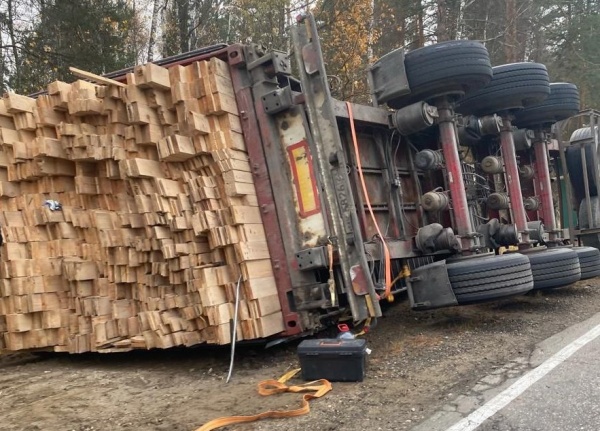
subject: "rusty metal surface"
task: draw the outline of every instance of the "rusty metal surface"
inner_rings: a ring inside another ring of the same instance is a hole
[[[387,241],[387,245],[392,259],[397,259],[412,258],[420,256],[420,253],[416,253],[412,240],[396,240],[392,239]],[[381,243],[372,241],[364,244],[365,250],[372,260],[379,260],[383,258],[382,253]]]
[[[252,93],[251,80],[249,74],[244,68],[231,67],[231,74],[239,110],[242,121],[242,127],[254,176],[254,180],[259,204],[262,210],[262,216],[266,229],[267,242],[271,256],[275,280],[286,327],[283,335],[295,335],[301,333],[304,329],[304,323],[297,312],[293,311],[290,302],[290,295],[292,291],[291,269],[290,260],[286,255],[285,250],[284,232],[277,216],[274,199],[274,192],[271,186],[273,179],[269,174],[263,148],[263,140],[260,132],[258,116],[265,116],[264,111],[256,107]],[[236,55],[227,57],[235,60],[238,64],[243,55],[242,46],[230,47],[230,52]],[[260,104],[259,100],[256,104]]]
[[[376,124],[387,127],[389,122],[388,119],[389,111],[381,108],[371,107],[366,105],[352,104],[353,114],[355,121],[360,122],[364,122],[372,124]],[[346,102],[341,101],[336,99],[332,99],[332,108],[337,118],[348,118],[348,112]]]
[[[369,198],[378,226],[384,234],[386,241],[412,238],[420,225],[418,212],[419,200],[419,187],[415,183],[414,169],[411,164],[410,149],[407,143],[398,139],[392,139],[393,131],[379,128],[371,124],[357,124],[357,135],[361,164]],[[351,184],[357,208],[363,237],[366,241],[377,236],[377,228],[369,214],[360,182],[355,155],[347,121],[338,121],[342,139],[349,165]],[[407,257],[401,254],[397,257]]]
[[[358,265],[364,273],[370,273],[362,244],[363,240],[354,200],[348,177],[346,158],[341,143],[335,114],[332,107],[332,100],[325,71],[314,18],[310,17],[292,29],[292,38],[299,68],[303,91],[311,97],[306,97],[306,106],[312,134],[314,138],[314,155],[324,193],[326,207],[329,213],[331,233],[337,252],[344,286],[352,286],[351,269]],[[371,278],[365,278],[365,294],[357,294],[351,289],[346,289],[347,298],[355,321],[363,320],[374,314],[381,315],[377,294]]]
[[[391,214],[391,210],[388,205],[391,188],[389,178],[384,174],[387,174],[381,142],[376,142],[372,129],[357,129],[358,144],[363,173],[371,205],[375,214],[378,226],[386,237],[391,232],[393,237],[398,237],[398,226],[395,217]],[[377,236],[377,228],[369,214],[367,205],[360,181],[357,165],[356,155],[354,151],[348,123],[344,121],[339,124],[343,146],[346,150],[346,155],[351,180],[351,185],[361,227],[362,237],[366,240]]]
[[[279,138],[282,148],[286,150],[286,164],[292,177],[291,182],[294,192],[290,197],[294,202],[296,213],[297,228],[299,232],[300,248],[307,248],[325,244],[329,235],[322,209],[322,198],[317,176],[313,168],[313,158],[308,140],[307,132],[305,128],[306,118],[301,107],[296,107],[275,117],[276,126],[279,132]],[[302,188],[311,187],[318,209],[313,211],[305,211],[301,204]],[[300,144],[305,150],[300,153],[310,170],[300,179],[303,174],[294,168],[299,161],[294,159],[294,152],[289,151]]]
[[[352,282],[352,289],[354,293],[358,296],[367,296],[369,293],[369,283],[372,283],[370,273],[365,271],[362,265],[357,264],[350,267],[350,275]]]
[[[366,115],[356,125],[361,164],[371,205],[374,211],[377,224],[384,233],[392,259],[397,259],[415,256],[411,239],[422,224],[419,214],[420,180],[412,162],[412,153],[408,142],[387,126]],[[369,251],[369,239],[377,236],[377,230],[365,204],[362,189],[359,185],[356,157],[351,139],[349,124],[346,120],[348,116],[347,106],[338,101],[333,101],[343,144],[349,164],[350,177],[363,236],[366,242],[365,247]],[[356,111],[366,113],[384,113],[388,111],[362,105],[352,104],[356,120]],[[376,241],[376,248],[380,249],[380,242]]]

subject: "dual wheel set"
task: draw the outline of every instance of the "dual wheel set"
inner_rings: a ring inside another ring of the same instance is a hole
[[[533,248],[524,253],[506,253],[500,256],[474,257],[454,262],[448,261],[447,267],[450,283],[459,304],[468,304],[489,301],[511,296],[523,294],[533,290],[540,290],[551,289],[570,285],[580,280],[586,280],[600,275],[600,250],[592,247],[557,247],[553,248]]]
[[[579,95],[576,85],[569,83],[551,83],[545,65],[536,63],[516,63],[492,67],[487,50],[481,43],[473,41],[451,41],[414,50],[405,55],[404,64],[411,93],[389,100],[384,100],[390,108],[399,109],[424,101],[445,109],[449,106],[460,115],[480,117],[497,114],[503,119],[503,129],[512,133],[513,126],[548,130],[555,122],[571,117],[579,112]],[[534,290],[550,289],[565,286],[600,275],[600,250],[590,247],[535,247],[527,241],[519,244],[520,252],[497,255],[491,253],[461,257],[446,260],[450,285],[459,304],[483,302],[521,294]],[[517,189],[520,199],[511,199],[513,214],[522,198],[520,184]],[[462,232],[458,226],[458,235],[467,237],[474,232],[473,226]],[[457,201],[456,190],[450,189],[451,201]],[[455,210],[460,205],[453,205],[454,221],[461,217]],[[458,153],[456,128],[454,124],[454,144]],[[521,233],[528,229],[514,221]],[[512,152],[514,158],[514,142]]]

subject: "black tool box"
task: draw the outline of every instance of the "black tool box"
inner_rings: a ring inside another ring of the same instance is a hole
[[[363,380],[365,372],[366,359],[367,353],[366,340],[362,339],[309,339],[301,342],[298,347],[298,351],[302,372],[303,379],[309,381],[321,379],[326,379],[330,381],[353,382],[358,382]]]

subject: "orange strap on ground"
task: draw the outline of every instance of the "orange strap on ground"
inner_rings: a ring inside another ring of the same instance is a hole
[[[362,165],[360,156],[360,152],[358,144],[354,122],[352,107],[350,102],[346,102],[351,129],[353,143],[358,171],[364,196],[371,218],[384,247],[385,285],[385,296],[389,299],[392,286],[391,271],[391,262],[390,253],[384,237],[379,227],[372,208],[367,189],[362,169]]]
[[[263,381],[258,384],[258,393],[263,396],[268,396],[281,393],[289,392],[294,393],[311,392],[313,393],[305,393],[302,397],[302,404],[300,408],[292,410],[280,411],[268,411],[256,415],[242,416],[233,416],[217,418],[203,425],[194,431],[211,431],[225,426],[242,423],[248,423],[267,418],[286,418],[298,416],[306,414],[310,411],[309,401],[316,398],[320,398],[332,390],[331,382],[323,379],[297,386],[287,386],[285,382],[298,373],[299,369],[288,373],[278,380],[269,380]]]

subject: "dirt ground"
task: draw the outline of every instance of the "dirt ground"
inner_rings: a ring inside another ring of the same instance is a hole
[[[294,343],[266,350],[259,347],[246,347],[238,349],[232,382],[225,384],[229,360],[228,349],[200,348],[107,355],[51,355],[37,356],[26,354],[0,356],[0,430],[48,431],[151,430],[193,431],[209,420],[223,415],[256,413],[270,409],[296,408],[300,403],[300,394],[291,394],[263,397],[257,395],[256,386],[259,381],[278,377],[288,370],[299,366]],[[361,383],[333,383],[333,390],[323,398],[312,402],[310,414],[292,419],[270,420],[227,428],[231,430],[365,430],[406,430],[423,420],[461,391],[470,387],[479,379],[511,359],[528,356],[538,342],[600,311],[600,279],[579,282],[574,286],[489,304],[421,312],[412,312],[405,301],[400,301],[387,308],[385,317],[367,338],[372,353],[369,357],[366,380]]]

